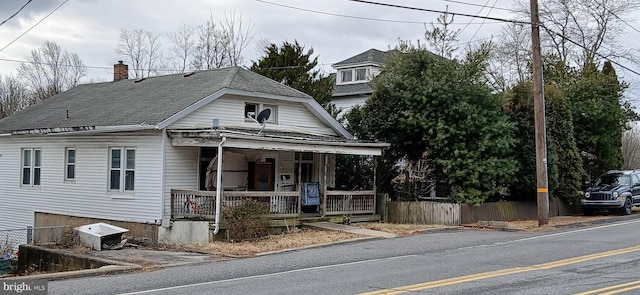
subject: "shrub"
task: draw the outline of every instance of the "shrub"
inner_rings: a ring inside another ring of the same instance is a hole
[[[241,204],[232,207],[228,207],[223,210],[223,219],[227,226],[228,236],[231,241],[236,242],[241,242],[247,240],[257,239],[268,235],[269,220],[267,216],[269,212],[268,203],[258,202],[254,200],[244,200]]]

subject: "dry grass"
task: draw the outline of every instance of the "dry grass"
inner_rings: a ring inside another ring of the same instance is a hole
[[[222,256],[241,257],[254,256],[263,253],[285,250],[324,244],[332,242],[348,240],[362,237],[362,236],[350,233],[335,231],[327,231],[311,229],[296,229],[287,233],[279,235],[271,235],[265,238],[254,241],[247,241],[239,243],[233,243],[218,241],[203,245],[191,245],[186,247],[186,249],[218,254]],[[582,222],[583,223],[605,218],[609,218],[609,216],[565,216],[550,218],[548,226],[538,227],[538,220],[526,220],[503,222],[499,222],[501,226],[509,229],[527,231],[544,231],[563,226]],[[389,223],[353,223],[352,226],[393,233],[399,236],[404,236],[422,232],[426,230],[444,228],[444,225],[393,224]],[[478,228],[488,228],[479,225]]]
[[[277,235],[271,235],[263,239],[238,243],[231,243],[219,241],[214,242],[203,245],[196,245],[188,246],[187,249],[209,252],[224,256],[255,256],[256,254],[283,250],[323,244],[331,242],[347,240],[362,237],[362,236],[350,233],[331,231],[326,231],[306,229],[294,230],[285,234]]]
[[[188,249],[213,253],[223,256],[253,256],[262,253],[326,244],[332,242],[348,240],[364,236],[350,233],[335,231],[329,231],[310,229],[296,229],[284,234],[278,235],[271,235],[263,239],[252,241],[248,241],[237,243],[233,243],[218,241],[203,245],[192,245],[187,247]],[[438,225],[393,224],[385,223],[354,223],[350,225],[359,227],[393,233],[399,236],[409,235],[429,229],[440,228],[445,227]]]

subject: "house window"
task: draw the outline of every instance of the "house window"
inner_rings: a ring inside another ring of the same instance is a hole
[[[65,151],[65,180],[74,180],[75,178],[76,155],[76,149],[74,148],[66,148]]]
[[[313,168],[314,158],[313,153],[304,152],[306,153],[295,152],[295,159],[294,163],[295,165],[294,170],[295,180],[297,183],[299,176],[302,183],[309,182],[313,181],[314,177],[313,172]]]
[[[258,114],[262,111],[266,109],[270,109],[271,110],[269,118],[268,117],[267,122],[272,123],[277,123],[277,106],[275,105],[269,104],[249,103],[245,103],[245,118],[250,118],[257,119]]]
[[[275,105],[268,105],[266,104],[262,106],[262,110],[269,109],[271,110],[269,118],[268,117],[267,122],[273,123],[277,122],[276,117],[277,119],[277,106]]]
[[[122,192],[127,191],[134,191],[135,167],[135,149],[131,148],[110,148],[109,161],[109,190]]]
[[[341,71],[341,82],[348,82],[352,81],[352,70],[345,70]]]
[[[355,81],[362,81],[367,80],[367,69],[365,68],[360,68],[355,70],[356,74],[356,78]]]
[[[244,118],[251,118],[255,119],[258,113],[258,107],[259,105],[255,103],[245,103],[245,109],[244,114],[245,114]]]
[[[27,186],[39,186],[41,179],[41,149],[37,148],[26,148],[22,150],[22,176],[21,174],[22,181],[22,185]]]

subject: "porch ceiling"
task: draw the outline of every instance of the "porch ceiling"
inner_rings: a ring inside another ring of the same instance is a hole
[[[209,130],[166,130],[174,146],[217,146],[222,138],[227,138],[223,147],[269,150],[277,150],[301,152],[327,153],[334,154],[369,155],[380,156],[385,148],[389,146],[389,143],[369,142],[363,142],[336,137],[322,136],[294,133],[275,132],[265,131],[260,135],[258,135],[258,130],[246,130],[234,129],[232,130],[213,129]]]

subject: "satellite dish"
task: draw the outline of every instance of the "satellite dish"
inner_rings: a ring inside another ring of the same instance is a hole
[[[258,131],[258,135],[261,135],[266,125],[266,122],[270,116],[271,112],[271,110],[269,109],[265,109],[261,111],[255,119],[248,115],[247,118],[251,119],[252,120],[261,125],[261,128],[259,132]]]
[[[261,124],[263,124],[267,121],[270,116],[271,112],[271,109],[263,109],[258,115],[256,120]]]

